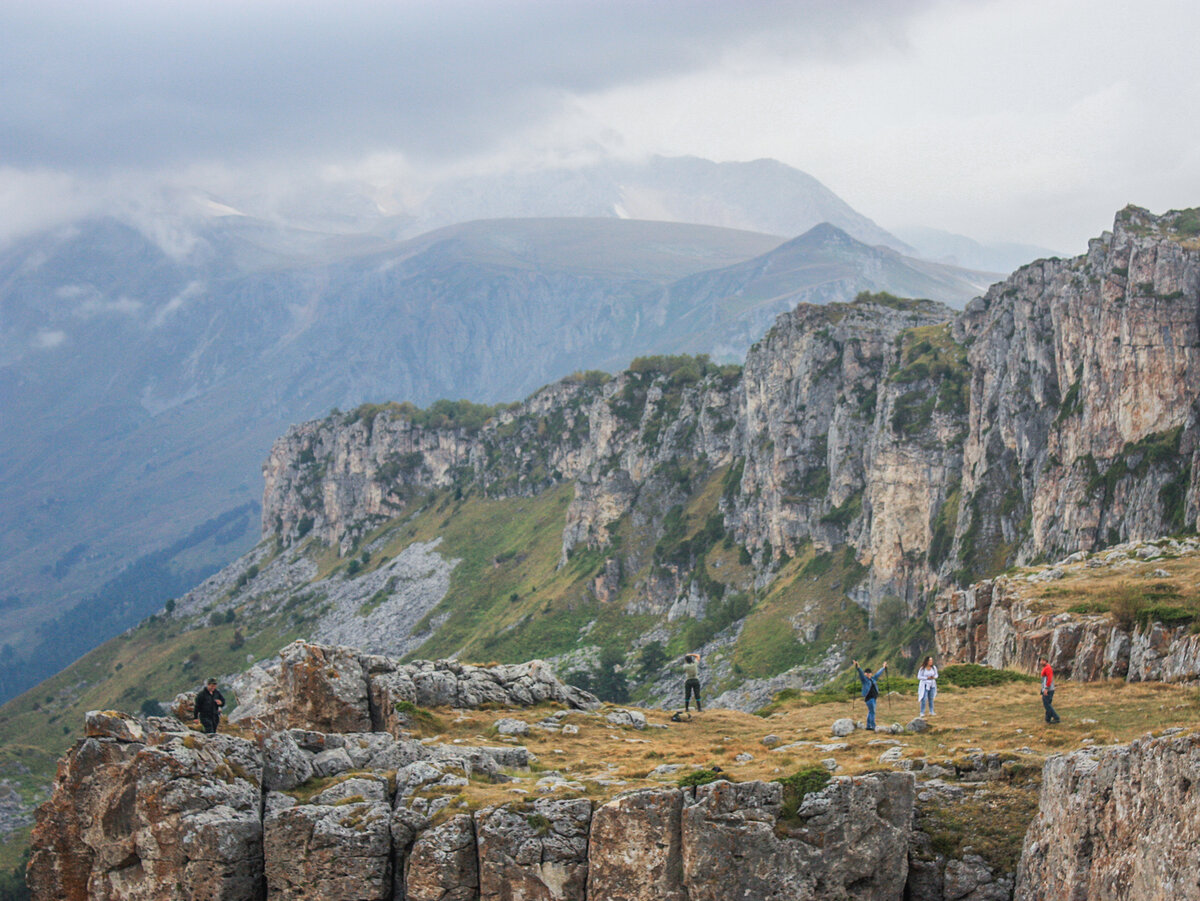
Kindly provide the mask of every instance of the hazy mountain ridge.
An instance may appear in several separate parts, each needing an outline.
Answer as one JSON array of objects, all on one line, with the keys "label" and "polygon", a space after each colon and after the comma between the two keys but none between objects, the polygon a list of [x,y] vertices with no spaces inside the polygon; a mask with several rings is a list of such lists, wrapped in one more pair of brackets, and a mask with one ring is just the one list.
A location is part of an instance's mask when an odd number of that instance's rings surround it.
[{"label": "hazy mountain ridge", "polygon": [[[4,319],[2,384],[6,409],[27,426],[0,439],[8,465],[0,483],[11,517],[4,535],[4,575],[19,601],[2,613],[15,641],[42,616],[32,604],[82,597],[131,559],[252,498],[260,460],[272,438],[291,422],[374,398],[401,397],[424,403],[440,396],[509,400],[575,368],[620,368],[639,352],[663,350],[709,351],[737,359],[777,314],[803,299],[846,299],[861,290],[898,285],[962,303],[974,286],[952,274],[921,275],[924,265],[858,243],[835,229],[822,235],[841,246],[836,271],[800,271],[793,291],[779,278],[779,296],[746,309],[725,299],[754,290],[752,271],[725,273],[725,267],[773,249],[780,238],[699,226],[609,219],[484,222],[455,226],[399,244],[363,237],[305,235],[301,254],[324,262],[296,265],[295,234],[237,216],[216,218],[181,257],[127,226],[107,220],[24,242],[0,257]],[[53,582],[39,574],[66,552],[61,535],[89,546],[89,552]],[[708,270],[714,284],[673,285]],[[878,265],[879,254],[893,255],[894,272]],[[691,306],[709,309],[688,321]]]},{"label": "hazy mountain ridge", "polygon": [[[1132,207],[1118,214],[1113,233],[1094,240],[1087,256],[1026,266],[959,315],[933,304],[869,296],[850,306],[799,307],[753,347],[740,374],[679,361],[647,360],[614,379],[559,383],[471,431],[385,406],[295,427],[277,443],[265,471],[264,534],[287,544],[311,533],[349,553],[381,523],[403,515],[413,492],[479,490],[491,498],[537,496],[554,485],[575,486],[563,520],[561,564],[586,550],[596,569],[592,596],[658,616],[703,620],[730,597],[796,559],[847,548],[842,591],[876,615],[888,598],[919,615],[940,586],[986,576],[1013,564],[1196,527],[1200,473],[1194,370],[1200,365],[1195,306],[1200,302],[1200,261],[1184,214],[1156,217]],[[461,644],[438,645],[436,625],[428,648],[444,654],[462,647],[495,652],[485,620]],[[753,577],[723,557],[719,573],[704,561],[718,546],[744,548]],[[1103,334],[1136,331],[1137,343],[1086,340],[1096,328]],[[659,538],[649,570],[639,522]],[[1138,378],[1126,379],[1128,353],[1149,361]]]},{"label": "hazy mountain ridge", "polygon": [[881,244],[911,255],[914,249],[854,210],[814,177],[772,159],[718,163],[696,157],[659,157],[643,163],[602,162],[593,165],[449,180],[406,211],[413,218],[403,226],[407,235],[467,219],[581,215],[696,223],[782,235],[798,235],[825,221],[870,245]]},{"label": "hazy mountain ridge", "polygon": [[1006,273],[1038,259],[1066,255],[1042,246],[1010,242],[980,242],[964,236],[934,228],[912,226],[895,230],[897,234],[910,244],[920,256],[929,260],[979,270]]}]

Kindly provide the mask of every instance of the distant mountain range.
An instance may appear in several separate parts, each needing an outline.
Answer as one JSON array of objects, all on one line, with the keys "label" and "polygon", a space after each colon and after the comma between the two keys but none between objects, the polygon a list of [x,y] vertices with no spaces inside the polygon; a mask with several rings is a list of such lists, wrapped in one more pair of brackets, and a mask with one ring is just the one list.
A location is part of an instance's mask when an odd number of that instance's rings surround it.
[{"label": "distant mountain range", "polygon": [[[576,369],[620,369],[641,353],[698,352],[736,361],[781,312],[801,301],[849,300],[863,289],[926,297],[960,306],[990,280],[982,274],[905,257],[888,244],[902,246],[810,178],[768,161],[738,165],[663,160],[597,194],[595,203],[621,203],[621,212],[659,213],[737,217],[778,228],[827,213],[843,224],[811,226],[799,237],[681,223],[605,218],[494,220],[455,225],[402,241],[388,234],[418,227],[393,218],[358,233],[319,232],[260,221],[213,204],[213,216],[144,232],[111,219],[84,222],[18,242],[0,251],[0,399],[9,427],[0,436],[0,501],[6,512],[0,531],[0,625],[15,654],[42,624],[92,595],[94,606],[119,608],[126,625],[160,606],[166,594],[217,568],[257,540],[257,523],[244,513],[260,493],[259,467],[271,443],[289,424],[368,401],[467,398],[480,403],[513,400]],[[466,182],[430,198],[423,214],[428,222],[468,207]],[[571,192],[551,192],[532,178],[514,179],[513,198],[546,194],[565,204]],[[133,564],[155,576],[143,589],[128,575],[99,589]],[[693,168],[701,187],[689,196],[684,175]]]},{"label": "distant mountain range", "polygon": [[1034,260],[1067,255],[1044,247],[1008,242],[983,244],[967,237],[936,229],[921,227],[908,227],[894,230],[896,234],[913,247],[920,256],[929,260],[971,269],[1003,273],[1008,273]]}]

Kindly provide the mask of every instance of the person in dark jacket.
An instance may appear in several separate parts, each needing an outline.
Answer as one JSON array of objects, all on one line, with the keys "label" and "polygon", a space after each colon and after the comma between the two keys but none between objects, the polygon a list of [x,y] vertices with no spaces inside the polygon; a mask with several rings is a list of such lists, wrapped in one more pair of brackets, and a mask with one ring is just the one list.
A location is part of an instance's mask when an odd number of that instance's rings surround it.
[{"label": "person in dark jacket", "polygon": [[197,694],[194,705],[195,716],[200,721],[205,733],[212,734],[217,732],[220,713],[225,701],[221,693],[217,688],[217,682],[216,678],[210,678],[203,689]]},{"label": "person in dark jacket", "polygon": [[875,731],[876,727],[875,721],[876,705],[879,694],[877,682],[887,667],[886,661],[876,674],[870,669],[863,670],[856,659],[854,663],[861,685],[862,695],[867,707],[868,713],[865,727],[869,730]]}]

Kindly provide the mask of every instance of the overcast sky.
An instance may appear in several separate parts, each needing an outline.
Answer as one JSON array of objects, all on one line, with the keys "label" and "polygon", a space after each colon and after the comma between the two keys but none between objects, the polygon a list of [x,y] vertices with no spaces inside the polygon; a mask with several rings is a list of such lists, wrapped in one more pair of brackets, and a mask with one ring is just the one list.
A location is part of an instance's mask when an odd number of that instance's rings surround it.
[{"label": "overcast sky", "polygon": [[882,226],[930,225],[984,240],[1018,240],[1076,254],[1129,201],[1157,211],[1200,204],[1200,4],[1173,0],[1120,3],[1109,0],[869,0],[687,0],[448,0],[395,2],[298,0],[0,0],[0,239],[119,203],[164,205],[182,189],[197,187],[232,201],[250,192],[286,194],[298,185],[383,184],[415,192],[437,175],[614,155],[689,154],[725,161],[772,157],[810,173]]}]

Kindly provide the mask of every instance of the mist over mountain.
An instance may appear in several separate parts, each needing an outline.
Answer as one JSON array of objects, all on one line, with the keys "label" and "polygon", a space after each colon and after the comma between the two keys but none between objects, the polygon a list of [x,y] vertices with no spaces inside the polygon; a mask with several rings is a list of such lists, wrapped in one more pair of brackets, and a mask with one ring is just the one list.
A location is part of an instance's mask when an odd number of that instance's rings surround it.
[{"label": "mist over mountain", "polygon": [[327,179],[305,178],[270,186],[229,184],[218,194],[175,187],[155,197],[114,201],[114,215],[138,225],[181,254],[191,253],[211,219],[244,218],[252,231],[267,223],[286,226],[273,237],[258,235],[283,255],[311,253],[332,234],[360,242],[372,235],[387,241],[416,237],[447,226],[474,220],[528,218],[619,218],[708,225],[793,238],[826,221],[869,245],[881,244],[912,256],[914,249],[854,209],[813,176],[772,159],[721,163],[693,157],[653,157],[640,162],[606,158],[594,162],[419,178],[403,170],[377,172],[369,179],[347,173]]},{"label": "mist over mountain", "polygon": [[593,216],[698,223],[789,236],[798,235],[821,223],[831,223],[864,243],[884,245],[911,255],[914,249],[859,213],[812,176],[772,159],[719,163],[693,157],[654,157],[644,164],[605,162],[577,168],[546,169],[449,180],[435,188],[428,197],[407,210],[414,220],[404,228],[406,234],[469,219],[513,217]]},{"label": "mist over mountain", "polygon": [[[227,562],[255,541],[254,516],[241,513],[258,500],[261,463],[273,439],[292,423],[371,401],[401,399],[423,405],[443,396],[485,403],[518,400],[540,385],[579,369],[619,370],[641,353],[694,352],[737,361],[778,315],[799,303],[847,300],[864,290],[928,297],[960,306],[980,290],[987,277],[904,257],[888,247],[864,244],[834,225],[822,225],[789,242],[777,235],[691,224],[604,218],[493,220],[454,225],[402,241],[382,232],[320,232],[236,215],[214,201],[208,219],[137,229],[113,219],[91,220],[18,241],[0,253],[0,400],[13,427],[0,436],[0,500],[8,514],[0,528],[0,576],[6,584],[0,619],[15,655],[35,636],[49,652],[77,644],[54,642],[59,616],[84,600],[121,611],[96,641],[162,605],[166,594]],[[727,168],[694,160],[701,171],[744,175],[760,170],[801,184],[810,178],[774,164]],[[153,577],[141,588],[130,575],[111,581],[130,566]],[[766,190],[740,209],[768,206]],[[682,204],[683,189],[658,194]]]},{"label": "mist over mountain", "polygon": [[921,257],[949,265],[960,266],[971,269],[1002,273],[1007,273],[1035,260],[1065,255],[1045,247],[1011,242],[982,243],[965,236],[933,228],[912,226],[894,230],[896,234],[914,248]]}]

